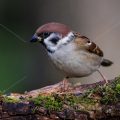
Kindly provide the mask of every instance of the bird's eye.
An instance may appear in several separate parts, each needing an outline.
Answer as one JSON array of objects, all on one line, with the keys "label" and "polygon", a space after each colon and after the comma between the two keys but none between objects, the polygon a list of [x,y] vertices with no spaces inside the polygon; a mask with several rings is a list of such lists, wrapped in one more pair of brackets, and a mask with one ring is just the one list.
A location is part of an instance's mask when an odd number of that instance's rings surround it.
[{"label": "bird's eye", "polygon": [[38,32],[38,36],[39,36],[43,39],[47,38],[51,33],[49,32],[43,32],[45,33],[41,33],[39,34]]},{"label": "bird's eye", "polygon": [[53,38],[50,40],[53,44],[57,44],[58,40],[59,42],[59,37],[55,37],[57,38]]},{"label": "bird's eye", "polygon": [[44,38],[47,38],[50,34],[50,32],[47,32],[43,33]]},{"label": "bird's eye", "polygon": [[87,42],[87,43],[91,43],[89,39]]}]

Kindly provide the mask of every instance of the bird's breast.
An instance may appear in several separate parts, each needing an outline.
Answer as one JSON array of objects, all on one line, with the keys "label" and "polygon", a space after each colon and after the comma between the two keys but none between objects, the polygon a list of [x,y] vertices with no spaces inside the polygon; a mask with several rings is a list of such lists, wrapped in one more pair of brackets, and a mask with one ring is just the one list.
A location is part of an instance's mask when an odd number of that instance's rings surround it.
[{"label": "bird's breast", "polygon": [[73,44],[69,44],[69,45],[64,46],[61,48],[57,50],[53,53],[50,53],[49,55],[51,59],[56,66],[58,68],[67,75],[73,77],[77,77],[86,76],[90,74],[99,68],[102,58],[98,56],[91,54],[87,53],[87,52],[82,50],[76,51],[75,46]]}]

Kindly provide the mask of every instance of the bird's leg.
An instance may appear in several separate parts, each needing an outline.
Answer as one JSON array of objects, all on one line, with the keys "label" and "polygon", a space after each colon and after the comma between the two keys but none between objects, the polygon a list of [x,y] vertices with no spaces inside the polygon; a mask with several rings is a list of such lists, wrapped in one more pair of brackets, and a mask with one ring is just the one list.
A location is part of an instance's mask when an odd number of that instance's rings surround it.
[{"label": "bird's leg", "polygon": [[97,70],[105,82],[106,85],[108,82],[107,78],[103,75],[101,71],[99,69]]},{"label": "bird's leg", "polygon": [[[69,77],[65,77],[62,81],[61,92],[64,92],[68,90],[70,84],[68,80]],[[62,88],[62,86],[63,86],[63,87]]]}]

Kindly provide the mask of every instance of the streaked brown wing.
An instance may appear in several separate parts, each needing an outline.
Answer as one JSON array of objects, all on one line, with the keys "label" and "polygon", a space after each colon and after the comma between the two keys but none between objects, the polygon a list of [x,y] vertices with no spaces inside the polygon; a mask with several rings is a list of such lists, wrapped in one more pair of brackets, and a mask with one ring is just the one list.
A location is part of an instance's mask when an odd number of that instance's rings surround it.
[{"label": "streaked brown wing", "polygon": [[93,42],[88,38],[85,36],[80,35],[80,33],[76,33],[76,31],[74,34],[76,38],[75,42],[76,42],[78,46],[83,46],[83,48],[84,48],[90,52],[95,54],[101,57],[103,57],[103,53],[101,49]]}]

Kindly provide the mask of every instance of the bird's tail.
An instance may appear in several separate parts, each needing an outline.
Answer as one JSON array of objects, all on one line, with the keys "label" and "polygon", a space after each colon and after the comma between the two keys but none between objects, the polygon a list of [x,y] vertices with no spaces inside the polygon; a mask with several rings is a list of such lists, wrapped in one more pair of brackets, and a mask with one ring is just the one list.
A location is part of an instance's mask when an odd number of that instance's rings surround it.
[{"label": "bird's tail", "polygon": [[101,63],[102,66],[107,67],[112,65],[113,63],[113,62],[107,59],[103,59]]}]

